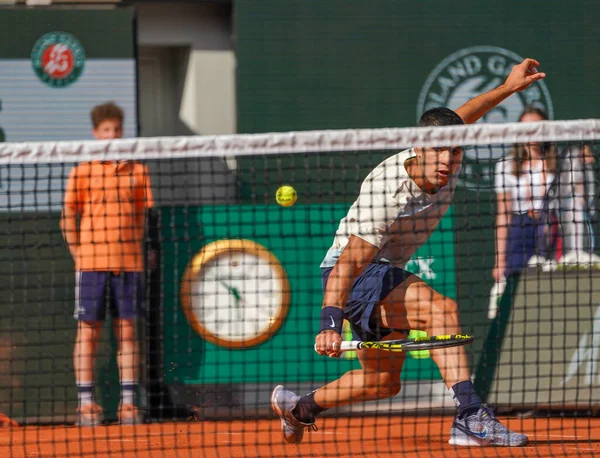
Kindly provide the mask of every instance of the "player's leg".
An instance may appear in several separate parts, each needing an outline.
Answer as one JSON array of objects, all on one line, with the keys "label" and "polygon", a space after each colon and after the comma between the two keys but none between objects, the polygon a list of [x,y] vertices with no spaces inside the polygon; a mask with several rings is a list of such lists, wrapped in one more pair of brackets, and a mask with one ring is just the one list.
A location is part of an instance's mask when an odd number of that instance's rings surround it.
[{"label": "player's leg", "polygon": [[131,424],[140,422],[139,414],[135,403],[138,381],[139,353],[139,347],[136,330],[136,320],[141,309],[142,291],[141,273],[133,272],[127,272],[111,276],[111,293],[113,301],[114,315],[113,323],[115,336],[118,345],[117,360],[121,389],[121,400],[119,410],[119,419],[122,424]]},{"label": "player's leg", "polygon": [[[383,327],[397,329],[416,329],[425,331],[430,335],[461,334],[457,305],[455,301],[440,294],[434,290],[418,277],[412,276],[392,290],[390,294],[379,303],[379,307],[375,311],[375,315]],[[438,366],[446,385],[450,389],[458,383],[470,380],[466,353],[464,347],[453,347],[445,349],[431,351],[431,357]],[[477,396],[477,406],[481,403]]]},{"label": "player's leg", "polygon": [[[271,398],[274,411],[281,417],[284,436],[288,442],[298,442],[302,439],[304,428],[313,424],[316,416],[329,408],[370,400],[386,398],[397,394],[400,389],[400,374],[405,357],[403,354],[384,354],[375,350],[363,350],[358,353],[361,369],[348,372],[338,379],[313,392],[301,397],[281,386],[276,387]],[[353,336],[357,340],[368,340],[397,339],[406,337],[409,329],[405,327],[406,331],[393,333],[390,329],[382,330],[371,317],[377,303],[398,285],[412,275],[387,264],[370,264],[355,281],[345,311],[347,318],[352,321]],[[324,269],[323,274],[323,286],[325,289],[331,269]]]},{"label": "player's leg", "polygon": [[[358,402],[362,402],[392,397],[399,393],[401,387],[400,380],[401,371],[406,357],[405,353],[397,353],[393,352],[387,353],[377,350],[364,350],[356,352],[361,365],[361,369],[349,371],[336,380],[320,388],[314,392],[314,401],[323,410]],[[388,340],[407,338],[407,333],[394,332],[380,339]],[[307,409],[309,414],[313,413]],[[309,415],[306,419],[310,419]]]},{"label": "player's leg", "polygon": [[77,333],[73,352],[75,377],[78,390],[78,419],[77,424],[81,426],[93,426],[102,423],[102,409],[94,401],[94,370],[97,344],[100,336],[101,326],[106,314],[106,286],[107,274],[103,272],[76,272],[75,312],[74,316],[78,321]]},{"label": "player's leg", "polygon": [[[470,374],[468,370],[465,347],[453,347],[431,351],[431,356],[438,366],[441,374],[457,406],[458,412],[452,426],[450,443],[454,445],[480,445],[522,446],[528,443],[527,436],[507,430],[495,417],[494,413],[480,400],[470,379]],[[417,277],[411,277],[394,289],[380,304],[378,318],[384,327],[395,328],[408,326],[412,329],[426,330],[430,335],[460,334],[461,332],[456,302],[438,293]]]},{"label": "player's leg", "polygon": [[[357,353],[361,365],[361,369],[349,371],[336,380],[304,396],[299,396],[280,385],[273,391],[271,400],[274,410],[282,419],[282,427],[286,441],[290,443],[298,443],[302,440],[305,428],[313,426],[316,416],[327,409],[355,403],[387,398],[394,396],[400,391],[400,376],[405,357],[404,353],[385,353],[375,350],[362,350]],[[394,332],[381,339],[388,340],[406,338],[406,333]]]}]

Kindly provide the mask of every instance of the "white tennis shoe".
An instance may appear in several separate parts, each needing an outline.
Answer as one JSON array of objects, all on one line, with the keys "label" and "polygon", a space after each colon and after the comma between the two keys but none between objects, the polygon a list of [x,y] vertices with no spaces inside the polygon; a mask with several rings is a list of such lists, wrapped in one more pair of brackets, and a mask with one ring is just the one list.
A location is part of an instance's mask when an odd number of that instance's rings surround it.
[{"label": "white tennis shoe", "polygon": [[300,396],[286,389],[281,385],[277,385],[274,389],[271,396],[271,405],[274,411],[281,419],[281,426],[286,442],[291,443],[300,443],[303,438],[305,429],[311,429],[316,430],[314,423],[305,423],[300,421],[294,416],[292,412],[295,408],[300,398]]},{"label": "white tennis shoe", "polygon": [[478,412],[461,419],[456,417],[452,425],[449,443],[450,445],[467,446],[502,446],[513,447],[524,446],[528,444],[528,438],[526,435],[510,431],[498,421],[493,412],[487,405],[483,405]]}]

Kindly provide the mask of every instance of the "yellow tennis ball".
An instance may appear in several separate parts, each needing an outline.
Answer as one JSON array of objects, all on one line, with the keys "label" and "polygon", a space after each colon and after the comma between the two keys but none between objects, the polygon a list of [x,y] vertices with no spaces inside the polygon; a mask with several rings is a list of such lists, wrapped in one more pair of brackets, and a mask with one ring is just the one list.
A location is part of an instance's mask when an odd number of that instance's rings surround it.
[{"label": "yellow tennis ball", "polygon": [[276,192],[276,199],[277,203],[284,207],[288,207],[293,206],[297,199],[297,194],[295,189],[291,186],[287,185],[282,185]]},{"label": "yellow tennis ball", "polygon": [[[417,350],[415,351],[410,351],[409,354],[412,358],[417,359],[425,359],[430,358],[430,352],[427,350]],[[409,338],[422,338],[427,337],[427,332],[419,330],[411,330],[409,334]]]}]

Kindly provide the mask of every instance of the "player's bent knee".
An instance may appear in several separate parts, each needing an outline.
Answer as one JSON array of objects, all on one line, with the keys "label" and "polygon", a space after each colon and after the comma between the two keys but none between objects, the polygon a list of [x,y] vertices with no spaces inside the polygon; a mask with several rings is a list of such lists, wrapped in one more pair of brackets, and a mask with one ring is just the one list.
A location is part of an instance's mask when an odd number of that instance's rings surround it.
[{"label": "player's bent knee", "polygon": [[385,373],[373,374],[373,376],[367,378],[367,390],[366,397],[369,399],[383,399],[395,396],[400,392],[401,387],[400,374],[394,373],[389,373]]}]

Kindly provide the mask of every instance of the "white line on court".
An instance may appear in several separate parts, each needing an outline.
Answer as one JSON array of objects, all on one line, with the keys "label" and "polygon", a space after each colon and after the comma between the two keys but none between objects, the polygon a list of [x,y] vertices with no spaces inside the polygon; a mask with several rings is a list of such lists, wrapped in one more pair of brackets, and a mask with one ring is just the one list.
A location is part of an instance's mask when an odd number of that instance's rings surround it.
[{"label": "white line on court", "polygon": [[549,435],[543,434],[535,434],[535,437],[553,437],[572,438],[579,438],[584,436],[576,435],[571,435],[553,434],[547,434]]}]

